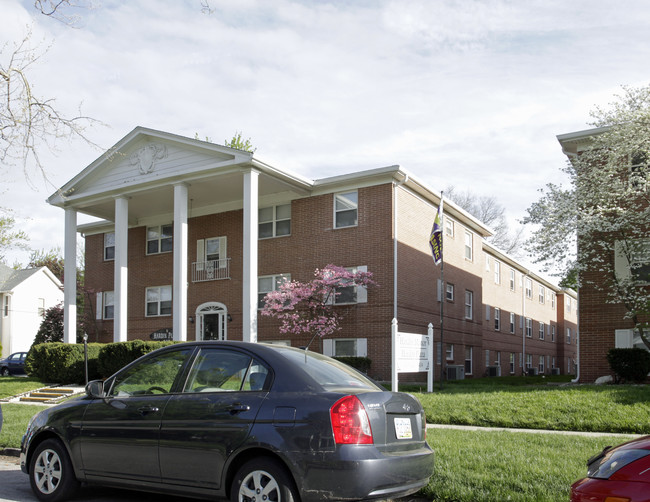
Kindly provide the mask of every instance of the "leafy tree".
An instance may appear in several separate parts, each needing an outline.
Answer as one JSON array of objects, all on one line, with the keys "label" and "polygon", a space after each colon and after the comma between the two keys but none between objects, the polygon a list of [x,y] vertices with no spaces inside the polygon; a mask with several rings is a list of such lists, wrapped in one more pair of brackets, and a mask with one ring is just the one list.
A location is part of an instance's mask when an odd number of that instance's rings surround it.
[{"label": "leafy tree", "polygon": [[366,287],[375,285],[370,272],[352,272],[341,267],[329,264],[324,269],[315,269],[313,281],[307,282],[302,282],[294,280],[281,283],[277,290],[266,294],[262,315],[275,317],[281,321],[280,332],[298,335],[305,334],[313,335],[312,340],[317,336],[324,337],[332,334],[340,329],[339,323],[342,315],[332,308],[338,296],[348,294],[357,286]]},{"label": "leafy tree", "polygon": [[478,196],[469,190],[461,191],[452,186],[448,186],[444,191],[444,195],[470,214],[489,227],[494,233],[487,241],[501,250],[514,256],[518,255],[523,243],[523,226],[511,232],[505,213],[505,207],[499,203],[495,196]]},{"label": "leafy tree", "polygon": [[59,342],[63,342],[64,336],[64,310],[62,305],[59,304],[46,310],[44,316],[43,320],[35,337],[33,344],[34,345],[42,343]]},{"label": "leafy tree", "polygon": [[64,263],[60,248],[58,247],[47,251],[43,250],[33,251],[30,255],[28,267],[36,268],[46,266],[63,284],[64,280]]},{"label": "leafy tree", "polygon": [[550,183],[543,189],[541,198],[528,208],[524,223],[533,226],[534,230],[527,244],[528,249],[547,270],[554,268],[566,276],[574,267],[577,271],[580,286],[588,285],[604,294],[608,303],[623,305],[646,346],[650,347],[648,332],[650,313],[650,297],[647,285],[650,281],[650,242],[648,235],[650,216],[650,172],[648,166],[650,151],[650,86],[636,88],[623,86],[623,92],[606,108],[597,107],[591,112],[593,131],[588,146],[576,155],[572,155],[563,170],[569,180],[569,187]]},{"label": "leafy tree", "polygon": [[26,233],[21,230],[14,230],[16,223],[11,210],[0,208],[0,262],[4,262],[6,252],[13,248],[28,249],[27,242],[29,239]]},{"label": "leafy tree", "polygon": [[233,137],[230,141],[226,140],[224,142],[225,146],[249,152],[253,153],[257,150],[253,146],[249,138],[245,140],[242,137],[242,132],[237,131]]}]

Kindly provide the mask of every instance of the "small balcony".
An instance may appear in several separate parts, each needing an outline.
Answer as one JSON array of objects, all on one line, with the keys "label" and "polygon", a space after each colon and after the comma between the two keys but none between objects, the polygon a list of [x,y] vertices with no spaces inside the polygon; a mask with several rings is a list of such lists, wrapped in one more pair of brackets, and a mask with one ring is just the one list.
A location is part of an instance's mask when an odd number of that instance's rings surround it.
[{"label": "small balcony", "polygon": [[192,283],[201,282],[230,279],[230,258],[223,259],[200,262],[192,262]]}]

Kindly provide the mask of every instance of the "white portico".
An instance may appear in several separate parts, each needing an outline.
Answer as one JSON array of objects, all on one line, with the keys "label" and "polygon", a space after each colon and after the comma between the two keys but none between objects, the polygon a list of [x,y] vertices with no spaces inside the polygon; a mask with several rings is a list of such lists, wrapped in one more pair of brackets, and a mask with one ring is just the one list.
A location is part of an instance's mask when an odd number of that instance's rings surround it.
[{"label": "white portico", "polygon": [[[238,273],[242,278],[242,338],[246,341],[257,341],[258,211],[260,204],[271,205],[280,200],[286,201],[309,195],[314,185],[310,180],[276,169],[255,159],[252,153],[138,126],[107,152],[87,167],[49,198],[48,203],[65,209],[65,277],[76,277],[76,235],[89,225],[77,225],[78,213],[99,218],[91,227],[103,227],[114,234],[113,340],[127,341],[129,311],[129,229],[173,221],[173,283],[171,287],[173,338],[180,341],[188,340],[187,320],[189,315],[187,305],[188,283],[208,274],[213,277],[230,265],[222,259],[216,263],[190,259],[188,251],[188,220],[193,217],[241,209],[243,214],[242,270]],[[77,293],[75,281],[66,281],[64,295],[64,340],[69,344],[75,342]]]}]

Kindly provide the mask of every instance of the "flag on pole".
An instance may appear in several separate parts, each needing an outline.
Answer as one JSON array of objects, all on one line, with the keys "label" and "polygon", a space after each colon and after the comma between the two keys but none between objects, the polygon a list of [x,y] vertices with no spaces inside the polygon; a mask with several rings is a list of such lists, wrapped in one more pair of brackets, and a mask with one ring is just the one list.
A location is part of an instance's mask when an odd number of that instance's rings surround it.
[{"label": "flag on pole", "polygon": [[429,241],[435,265],[439,265],[442,260],[442,230],[443,204],[443,200],[441,195],[440,203],[433,225],[429,239]]}]

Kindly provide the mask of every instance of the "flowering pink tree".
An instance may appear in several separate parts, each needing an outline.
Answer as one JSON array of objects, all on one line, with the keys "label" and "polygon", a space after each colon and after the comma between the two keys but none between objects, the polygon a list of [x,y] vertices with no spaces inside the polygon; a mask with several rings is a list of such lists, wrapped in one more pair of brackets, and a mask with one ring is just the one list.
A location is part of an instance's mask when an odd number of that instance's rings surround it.
[{"label": "flowering pink tree", "polygon": [[330,335],[340,329],[339,324],[341,314],[332,308],[339,296],[353,294],[357,287],[367,287],[375,285],[370,272],[353,272],[341,267],[329,264],[324,268],[315,270],[313,280],[306,283],[295,281],[286,281],[280,284],[278,289],[267,294],[265,298],[265,305],[262,311],[262,315],[275,317],[280,320],[281,324],[279,329],[281,333],[299,334],[313,334],[314,339],[317,336],[324,337]]}]

